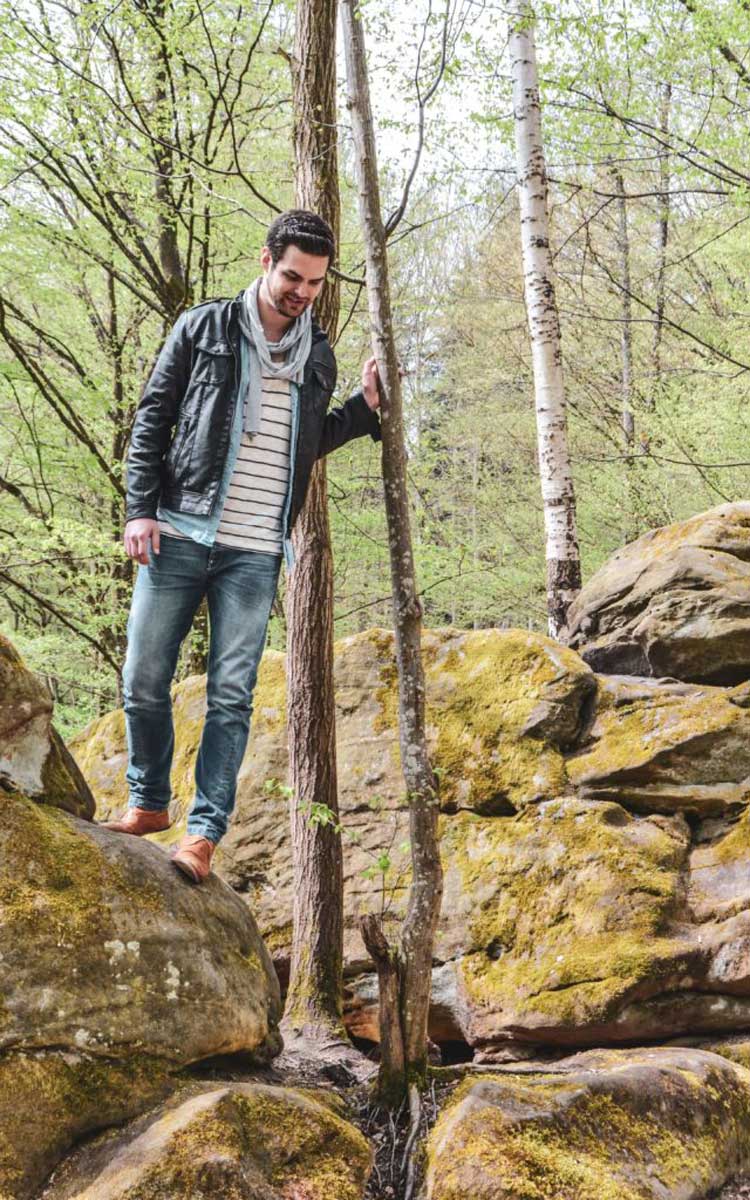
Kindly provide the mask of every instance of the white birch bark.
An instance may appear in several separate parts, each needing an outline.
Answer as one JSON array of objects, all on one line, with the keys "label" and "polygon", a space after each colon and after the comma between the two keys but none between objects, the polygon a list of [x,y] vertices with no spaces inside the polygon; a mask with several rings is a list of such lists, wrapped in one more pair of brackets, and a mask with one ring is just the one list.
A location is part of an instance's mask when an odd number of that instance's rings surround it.
[{"label": "white birch bark", "polygon": [[559,320],[549,244],[547,173],[541,126],[541,114],[532,9],[528,4],[520,4],[512,15],[509,42],[513,88],[513,102],[525,298],[532,352],[539,464],[546,539],[548,623],[551,637],[566,637],[567,611],[581,585],[580,559],[576,527],[575,497],[569,456]]}]

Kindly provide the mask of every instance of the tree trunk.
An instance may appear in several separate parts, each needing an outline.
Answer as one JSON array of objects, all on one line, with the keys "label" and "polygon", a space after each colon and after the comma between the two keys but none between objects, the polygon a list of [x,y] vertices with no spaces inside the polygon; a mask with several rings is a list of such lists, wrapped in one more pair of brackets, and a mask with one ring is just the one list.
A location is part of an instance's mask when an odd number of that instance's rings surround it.
[{"label": "tree trunk", "polygon": [[153,145],[155,171],[154,178],[158,232],[159,259],[162,275],[162,300],[170,321],[173,322],[185,306],[188,299],[188,288],[177,235],[177,214],[173,191],[174,161],[171,147],[174,136],[173,115],[168,84],[170,50],[166,39],[165,20],[165,0],[145,0],[144,7],[151,14],[159,43],[155,58],[155,70],[156,102],[153,120],[156,134]]},{"label": "tree trunk", "polygon": [[624,182],[622,173],[614,168],[613,175],[617,197],[617,246],[621,284],[620,292],[622,311],[621,342],[621,423],[625,460],[627,504],[622,534],[624,545],[638,537],[638,490],[635,476],[636,464],[633,455],[635,436],[635,423],[633,407],[633,356],[630,251]]},{"label": "tree trunk", "polygon": [[[670,207],[670,169],[669,152],[665,146],[661,148],[659,162],[659,191],[657,236],[658,250],[658,259],[652,351],[652,368],[653,378],[651,392],[651,407],[656,408],[662,382],[661,346],[664,326],[666,262],[669,229]],[[661,93],[659,127],[664,141],[668,139],[670,122],[672,86],[668,81],[662,84]]]},{"label": "tree trunk", "polygon": [[[325,461],[315,466],[307,498],[293,535],[296,563],[288,584],[288,725],[292,795],[290,809],[294,872],[293,944],[290,982],[284,1021],[285,1032],[316,1039],[346,1037],[342,1017],[343,909],[343,867],[338,815],[333,664],[333,564],[330,537]],[[294,54],[292,58],[297,205],[320,214],[331,226],[338,241],[340,217],[337,160],[335,49],[337,0],[297,0]],[[317,317],[331,341],[335,335],[339,311],[339,283],[329,276],[316,307]],[[310,821],[314,811],[324,819]]]},{"label": "tree trunk", "polygon": [[547,171],[542,136],[538,78],[531,6],[523,3],[512,14],[509,42],[511,65],[525,299],[531,341],[536,409],[539,465],[546,535],[548,624],[550,635],[565,640],[568,610],[582,583],[576,524],[575,496],[569,458],[560,330],[549,244]]},{"label": "tree trunk", "polygon": [[381,410],[384,488],[389,541],[396,653],[399,682],[399,723],[401,758],[409,807],[412,877],[407,912],[396,948],[384,947],[385,935],[374,936],[372,918],[363,922],[362,932],[382,980],[393,981],[384,961],[386,956],[397,974],[397,985],[380,991],[381,1048],[380,1095],[391,1104],[425,1076],[433,943],[442,899],[442,874],[437,833],[438,800],[437,783],[428,756],[425,732],[425,696],[421,644],[421,606],[417,595],[410,528],[400,375],[392,322],[385,232],[381,213],[375,140],[370,101],[362,16],[358,0],[343,0],[342,9],[347,77],[347,90],[354,145],[360,216],[364,234],[368,303],[381,387]]}]

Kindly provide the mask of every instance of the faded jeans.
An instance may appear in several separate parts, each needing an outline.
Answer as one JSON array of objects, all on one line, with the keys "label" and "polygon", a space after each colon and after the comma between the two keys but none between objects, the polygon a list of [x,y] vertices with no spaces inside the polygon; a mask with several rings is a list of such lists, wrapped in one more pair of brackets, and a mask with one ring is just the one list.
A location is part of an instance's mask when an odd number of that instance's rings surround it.
[{"label": "faded jeans", "polygon": [[196,795],[188,819],[187,832],[218,842],[225,833],[235,803],[236,783],[247,742],[254,690],[282,556],[220,546],[206,547],[194,541],[162,534],[160,555],[149,552],[149,565],[139,566],[128,625],[128,649],[122,678],[128,747],[129,805],[152,811],[166,810],[171,798],[170,773],[175,744],[170,691],[180,648],[204,595],[208,601],[210,637],[207,677],[207,711],[195,768]]}]

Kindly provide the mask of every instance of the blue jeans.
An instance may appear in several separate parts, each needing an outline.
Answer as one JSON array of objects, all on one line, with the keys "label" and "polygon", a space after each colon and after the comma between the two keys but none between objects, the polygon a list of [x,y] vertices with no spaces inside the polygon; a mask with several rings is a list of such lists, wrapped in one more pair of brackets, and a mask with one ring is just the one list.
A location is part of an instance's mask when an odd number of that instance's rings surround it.
[{"label": "blue jeans", "polygon": [[170,690],[181,646],[202,598],[206,595],[211,629],[207,677],[207,711],[195,770],[196,796],[188,818],[187,832],[218,842],[226,831],[235,802],[236,780],[246,747],[255,685],[282,556],[218,546],[205,547],[192,540],[162,535],[160,554],[149,553],[149,566],[139,566],[128,625],[128,648],[122,677],[129,758],[126,775],[131,805],[154,812],[166,809],[171,799],[170,778],[174,741]]}]

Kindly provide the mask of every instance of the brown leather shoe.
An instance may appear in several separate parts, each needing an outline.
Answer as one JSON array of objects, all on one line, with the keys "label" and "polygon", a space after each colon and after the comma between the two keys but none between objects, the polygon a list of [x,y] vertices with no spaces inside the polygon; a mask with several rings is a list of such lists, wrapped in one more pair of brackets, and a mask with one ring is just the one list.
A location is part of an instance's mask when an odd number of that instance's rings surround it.
[{"label": "brown leather shoe", "polygon": [[152,811],[130,806],[122,818],[112,821],[101,822],[102,826],[113,831],[132,834],[138,836],[164,831],[170,827],[171,823],[168,810]]},{"label": "brown leather shoe", "polygon": [[211,871],[211,861],[215,848],[215,844],[205,837],[186,834],[172,852],[170,856],[172,863],[195,883],[200,883],[206,879]]}]

